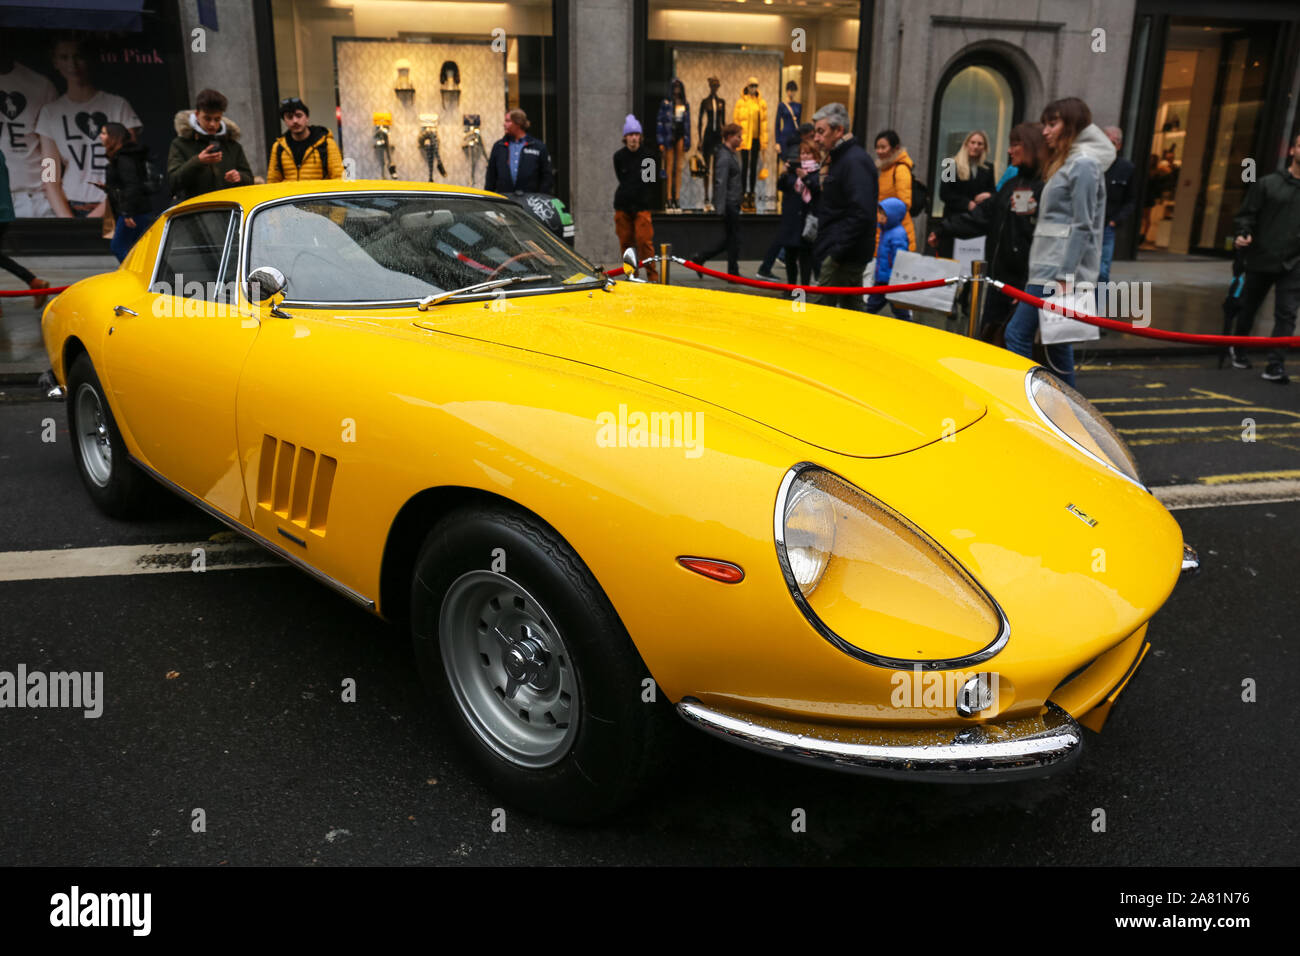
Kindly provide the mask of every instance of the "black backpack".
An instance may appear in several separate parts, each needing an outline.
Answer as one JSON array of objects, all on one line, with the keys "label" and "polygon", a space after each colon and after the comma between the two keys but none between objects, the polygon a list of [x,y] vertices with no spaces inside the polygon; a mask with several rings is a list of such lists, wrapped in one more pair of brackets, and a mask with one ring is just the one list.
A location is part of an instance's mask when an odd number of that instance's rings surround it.
[{"label": "black backpack", "polygon": [[142,188],[145,193],[150,195],[164,191],[165,176],[152,160],[146,158],[142,163]]},{"label": "black backpack", "polygon": [[[912,200],[909,210],[909,216],[916,217],[920,215],[926,210],[929,197],[929,190],[925,183],[912,175]],[[891,169],[891,176],[896,180],[896,171],[898,167],[897,162]]]},{"label": "black backpack", "polygon": [[916,217],[925,212],[928,206],[929,198],[929,190],[926,184],[920,180],[913,177],[912,190],[912,203],[909,212],[912,217]]}]

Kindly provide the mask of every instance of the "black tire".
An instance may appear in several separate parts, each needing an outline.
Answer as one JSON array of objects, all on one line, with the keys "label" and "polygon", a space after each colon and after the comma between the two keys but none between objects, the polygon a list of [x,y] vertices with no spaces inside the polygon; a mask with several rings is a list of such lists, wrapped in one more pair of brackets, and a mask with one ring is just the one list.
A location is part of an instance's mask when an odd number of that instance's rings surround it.
[{"label": "black tire", "polygon": [[[84,351],[74,360],[67,374],[67,414],[73,454],[79,474],[93,502],[103,513],[116,518],[132,517],[144,511],[151,499],[154,483],[128,459],[125,444],[90,358]],[[97,444],[107,451],[107,456],[92,457],[95,453],[86,447],[92,433],[97,431]]]},{"label": "black tire", "polygon": [[[606,815],[630,801],[660,765],[670,711],[663,702],[643,702],[643,683],[649,673],[607,597],[573,549],[552,529],[528,513],[504,506],[471,506],[447,515],[430,533],[417,558],[412,581],[411,627],[414,651],[424,683],[446,708],[458,739],[496,792],[525,810],[563,822],[588,822]],[[532,640],[527,661],[539,674],[533,682],[517,681],[508,699],[507,657]],[[567,683],[572,696],[568,709],[554,694]],[[505,595],[497,612],[485,599],[488,594]],[[467,614],[478,620],[478,626],[455,624]],[[494,554],[505,561],[504,570],[492,570]],[[517,723],[504,712],[520,704]],[[501,642],[505,631],[521,644]]]}]

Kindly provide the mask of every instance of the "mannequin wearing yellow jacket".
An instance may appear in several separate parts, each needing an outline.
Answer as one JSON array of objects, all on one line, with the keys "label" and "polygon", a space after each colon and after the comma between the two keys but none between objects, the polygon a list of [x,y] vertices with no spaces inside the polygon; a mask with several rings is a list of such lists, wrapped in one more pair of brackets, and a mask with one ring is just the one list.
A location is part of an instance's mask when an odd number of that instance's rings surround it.
[{"label": "mannequin wearing yellow jacket", "polygon": [[759,93],[757,76],[750,76],[742,95],[734,108],[733,121],[741,127],[741,148],[740,153],[742,169],[741,181],[744,192],[742,206],[752,213],[755,208],[755,186],[758,168],[770,140],[770,127],[766,102]]}]

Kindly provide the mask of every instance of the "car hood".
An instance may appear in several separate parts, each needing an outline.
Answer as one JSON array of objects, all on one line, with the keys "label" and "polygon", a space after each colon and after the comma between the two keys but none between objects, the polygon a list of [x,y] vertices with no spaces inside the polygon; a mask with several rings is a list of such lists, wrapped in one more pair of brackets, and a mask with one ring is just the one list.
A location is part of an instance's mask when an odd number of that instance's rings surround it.
[{"label": "car hood", "polygon": [[500,312],[479,302],[440,306],[413,324],[426,331],[467,337],[584,364],[676,391],[689,398],[726,409],[822,449],[856,457],[883,457],[909,451],[953,433],[979,419],[987,408],[975,387],[940,366],[948,334],[906,322],[813,305],[798,313],[787,300],[641,284],[620,284],[609,292],[555,294],[507,298]]}]

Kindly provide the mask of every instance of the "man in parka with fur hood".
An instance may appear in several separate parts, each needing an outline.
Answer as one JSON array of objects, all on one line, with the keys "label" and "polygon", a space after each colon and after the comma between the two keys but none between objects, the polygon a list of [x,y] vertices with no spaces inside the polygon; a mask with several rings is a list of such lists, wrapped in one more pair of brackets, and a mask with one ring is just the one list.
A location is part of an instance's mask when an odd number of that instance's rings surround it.
[{"label": "man in parka with fur hood", "polygon": [[253,184],[254,178],[239,140],[239,130],[232,120],[222,118],[228,103],[226,97],[215,90],[206,89],[197,94],[195,111],[183,110],[175,114],[174,123],[177,135],[170,145],[167,164],[168,182],[173,198],[178,201],[220,189]]}]

